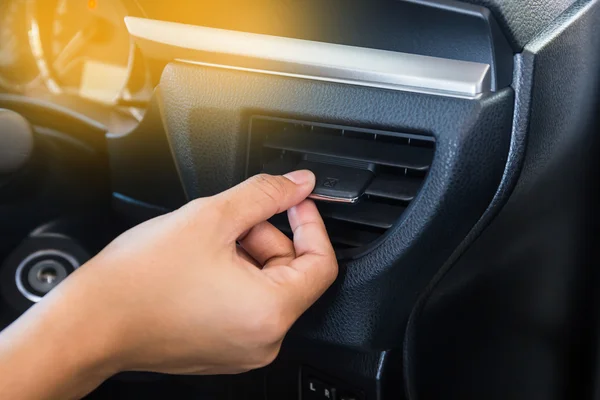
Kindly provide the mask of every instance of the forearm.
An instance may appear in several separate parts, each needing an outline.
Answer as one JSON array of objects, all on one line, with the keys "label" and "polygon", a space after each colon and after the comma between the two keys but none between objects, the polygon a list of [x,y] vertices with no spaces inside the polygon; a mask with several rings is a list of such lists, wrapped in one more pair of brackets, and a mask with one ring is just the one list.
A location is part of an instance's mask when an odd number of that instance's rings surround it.
[{"label": "forearm", "polygon": [[[193,374],[237,373],[265,366],[275,358],[286,333],[299,316],[331,285],[337,274],[337,262],[323,222],[314,203],[305,200],[314,187],[315,177],[308,171],[298,171],[285,177],[258,176],[217,196],[195,200],[178,210],[138,225],[120,236],[51,292],[38,304],[0,335],[0,399],[65,399],[82,397],[114,373],[127,370]],[[266,220],[283,210],[289,210],[289,220],[294,236],[294,242]]]},{"label": "forearm", "polygon": [[85,286],[65,281],[65,285],[36,305],[0,335],[0,399],[61,399],[80,398],[92,390],[116,371],[111,359],[112,335],[108,332],[110,325],[104,317],[106,313],[93,304],[80,289]]}]

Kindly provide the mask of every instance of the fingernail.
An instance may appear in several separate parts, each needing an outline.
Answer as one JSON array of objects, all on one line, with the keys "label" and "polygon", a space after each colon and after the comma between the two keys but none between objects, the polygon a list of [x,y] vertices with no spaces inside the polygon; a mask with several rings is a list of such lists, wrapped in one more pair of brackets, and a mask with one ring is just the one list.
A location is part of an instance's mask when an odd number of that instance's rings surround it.
[{"label": "fingernail", "polygon": [[310,183],[314,183],[315,179],[315,175],[311,171],[307,170],[297,170],[299,171],[294,171],[284,175],[288,179],[298,185],[302,185]]}]

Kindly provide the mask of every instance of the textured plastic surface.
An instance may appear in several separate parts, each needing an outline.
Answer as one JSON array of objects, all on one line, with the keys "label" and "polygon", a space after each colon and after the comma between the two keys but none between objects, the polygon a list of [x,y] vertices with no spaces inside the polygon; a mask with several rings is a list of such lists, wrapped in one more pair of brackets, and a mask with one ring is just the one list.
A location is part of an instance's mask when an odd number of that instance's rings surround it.
[{"label": "textured plastic surface", "polygon": [[513,156],[525,155],[522,171],[513,193],[496,218],[424,299],[424,308],[413,316],[406,346],[406,367],[411,399],[443,398],[448,399],[480,398],[491,399],[559,399],[592,398],[597,332],[597,298],[594,288],[598,281],[594,260],[594,220],[597,216],[598,90],[600,86],[600,2],[586,0],[575,5],[525,48],[523,55],[517,58],[516,90],[518,112],[514,129],[517,134],[529,126],[527,152],[519,144]]},{"label": "textured plastic surface", "polygon": [[400,346],[404,326],[417,294],[481,216],[497,189],[507,157],[514,92],[507,89],[477,101],[464,100],[356,87],[177,64],[169,64],[163,74],[160,91],[165,125],[186,192],[191,198],[210,195],[221,191],[240,181],[244,174],[244,158],[249,116],[257,113],[306,120],[324,121],[344,125],[401,131],[429,132],[436,137],[436,152],[430,172],[422,190],[398,223],[370,253],[342,265],[339,280],[327,294],[293,329],[294,333],[322,341],[369,349],[383,349]]},{"label": "textured plastic surface", "polygon": [[563,12],[576,2],[576,0],[533,0],[529,1],[515,0],[462,0],[465,2],[485,7],[492,11],[502,28],[515,51],[521,51],[526,44],[539,34],[556,18]]}]

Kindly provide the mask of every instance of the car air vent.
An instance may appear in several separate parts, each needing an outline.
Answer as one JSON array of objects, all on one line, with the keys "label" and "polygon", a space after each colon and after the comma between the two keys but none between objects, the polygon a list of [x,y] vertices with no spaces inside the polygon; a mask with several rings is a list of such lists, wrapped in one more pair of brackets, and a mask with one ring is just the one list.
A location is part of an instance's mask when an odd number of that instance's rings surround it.
[{"label": "car air vent", "polygon": [[[337,250],[361,247],[373,242],[387,231],[400,217],[410,202],[414,199],[422,185],[433,158],[435,141],[431,136],[399,133],[259,116],[251,117],[247,171],[248,176],[263,172],[273,174],[283,174],[292,170],[304,168],[311,169],[317,176],[317,187],[313,194],[330,201],[316,201],[325,222],[330,236]],[[290,235],[290,228],[286,216],[282,214],[274,217],[271,221],[283,231]]]}]

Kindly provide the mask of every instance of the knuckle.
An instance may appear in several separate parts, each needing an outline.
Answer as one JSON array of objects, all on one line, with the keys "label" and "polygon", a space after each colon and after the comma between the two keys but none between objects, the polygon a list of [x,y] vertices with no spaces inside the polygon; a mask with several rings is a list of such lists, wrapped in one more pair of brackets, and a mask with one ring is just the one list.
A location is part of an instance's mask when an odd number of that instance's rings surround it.
[{"label": "knuckle", "polygon": [[222,201],[214,197],[207,197],[194,200],[185,205],[186,211],[179,215],[182,226],[186,226],[193,230],[195,235],[199,234],[208,236],[210,231],[215,238],[215,232],[220,233],[226,232],[221,229],[227,222],[231,220],[231,212],[226,209],[230,206],[226,201]]},{"label": "knuckle", "polygon": [[190,220],[194,220],[203,218],[206,213],[207,203],[206,199],[202,198],[198,198],[190,201],[179,209],[184,212],[179,213],[182,217]]},{"label": "knuckle", "polygon": [[214,215],[215,203],[212,198],[199,198],[191,201],[183,207],[190,213],[185,217],[189,217],[192,220],[197,220],[202,221],[208,219],[212,215]]},{"label": "knuckle", "polygon": [[220,218],[227,216],[236,208],[233,203],[229,198],[225,197],[211,197],[208,205],[211,209],[211,214],[216,216]]},{"label": "knuckle", "polygon": [[331,266],[327,270],[326,280],[331,283],[332,283],[337,279],[339,272],[339,267],[336,257],[335,259],[335,256],[331,262]]}]

